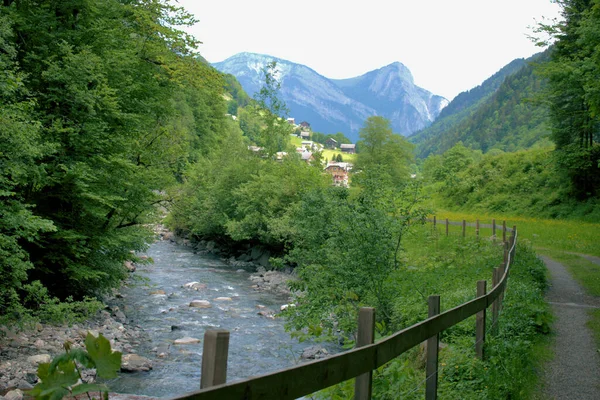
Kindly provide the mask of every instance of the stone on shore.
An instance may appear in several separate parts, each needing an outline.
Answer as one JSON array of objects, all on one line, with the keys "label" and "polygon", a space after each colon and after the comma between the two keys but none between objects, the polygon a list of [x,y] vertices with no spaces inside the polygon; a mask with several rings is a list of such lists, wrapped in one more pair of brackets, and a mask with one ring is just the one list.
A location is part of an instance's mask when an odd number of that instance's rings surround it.
[{"label": "stone on shore", "polygon": [[28,362],[34,365],[38,365],[42,363],[50,363],[52,359],[50,355],[48,354],[40,354],[38,355],[34,355],[27,358]]},{"label": "stone on shore", "polygon": [[230,297],[218,297],[213,300],[215,301],[232,301],[232,298]]}]

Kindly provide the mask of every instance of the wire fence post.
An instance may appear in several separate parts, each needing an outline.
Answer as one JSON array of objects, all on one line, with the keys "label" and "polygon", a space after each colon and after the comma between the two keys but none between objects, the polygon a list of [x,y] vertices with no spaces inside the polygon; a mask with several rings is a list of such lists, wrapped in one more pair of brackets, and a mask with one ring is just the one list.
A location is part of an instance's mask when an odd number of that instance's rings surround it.
[{"label": "wire fence post", "polygon": [[202,358],[201,381],[200,388],[202,389],[217,385],[224,384],[226,380],[229,340],[230,334],[227,330],[209,330],[205,332]]},{"label": "wire fence post", "polygon": [[[486,314],[487,308],[485,308],[476,314],[476,339],[475,346],[476,356],[482,361],[484,357],[484,350],[486,327]],[[486,291],[487,281],[485,280],[479,280],[477,283],[477,297],[483,296],[488,292]]]},{"label": "wire fence post", "polygon": [[[426,400],[437,400],[438,369],[439,333],[427,339],[426,374]],[[440,295],[433,295],[428,297],[428,306],[429,310],[428,315],[430,317],[437,316],[440,312]]]},{"label": "wire fence post", "polygon": [[[358,330],[356,346],[357,348],[374,343],[375,317],[375,308],[364,307],[359,310]],[[355,400],[370,400],[372,391],[372,370],[370,372],[357,376],[355,380]]]}]

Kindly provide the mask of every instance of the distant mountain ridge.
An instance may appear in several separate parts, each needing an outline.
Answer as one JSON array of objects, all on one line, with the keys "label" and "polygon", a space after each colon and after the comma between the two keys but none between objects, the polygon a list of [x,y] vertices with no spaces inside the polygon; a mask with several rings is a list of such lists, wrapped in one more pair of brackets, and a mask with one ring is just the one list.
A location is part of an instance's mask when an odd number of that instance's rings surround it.
[{"label": "distant mountain ridge", "polygon": [[222,62],[212,64],[217,70],[234,75],[247,93],[251,96],[261,88],[262,84],[261,72],[268,62],[276,61],[278,68],[277,78],[281,84],[280,95],[290,110],[290,116],[295,118],[297,122],[308,121],[313,130],[324,133],[332,133],[341,132],[355,142],[358,138],[358,131],[369,116],[380,115],[390,119],[394,132],[407,136],[431,124],[447,104],[447,100],[415,85],[412,75],[404,65],[397,62],[354,78],[337,80],[327,78],[306,66],[270,56],[251,53],[239,53]]},{"label": "distant mountain ridge", "polygon": [[491,149],[507,151],[528,148],[541,143],[547,144],[548,133],[546,109],[540,102],[534,101],[541,92],[545,83],[541,77],[534,73],[533,63],[543,63],[549,55],[545,51],[526,59],[515,59],[478,86],[455,97],[441,113],[433,124],[414,134],[408,140],[417,145],[416,156],[424,158],[431,154],[441,154],[460,141],[467,146],[487,152]]}]

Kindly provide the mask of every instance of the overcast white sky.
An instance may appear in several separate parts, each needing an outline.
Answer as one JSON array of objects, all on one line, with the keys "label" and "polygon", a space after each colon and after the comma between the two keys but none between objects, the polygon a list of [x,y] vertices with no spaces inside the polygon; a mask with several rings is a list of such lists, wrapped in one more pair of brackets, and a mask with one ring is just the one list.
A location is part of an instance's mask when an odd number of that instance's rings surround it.
[{"label": "overcast white sky", "polygon": [[199,21],[190,31],[203,43],[198,50],[209,62],[217,62],[243,51],[266,54],[306,65],[327,78],[350,78],[397,61],[402,62],[411,70],[417,85],[451,100],[456,95],[477,85],[515,58],[527,57],[541,50],[526,37],[533,32],[529,29],[544,17],[553,18],[559,15],[559,6],[548,0],[400,0],[393,1],[377,0],[362,1],[342,0],[178,0],[179,4],[196,16]]}]

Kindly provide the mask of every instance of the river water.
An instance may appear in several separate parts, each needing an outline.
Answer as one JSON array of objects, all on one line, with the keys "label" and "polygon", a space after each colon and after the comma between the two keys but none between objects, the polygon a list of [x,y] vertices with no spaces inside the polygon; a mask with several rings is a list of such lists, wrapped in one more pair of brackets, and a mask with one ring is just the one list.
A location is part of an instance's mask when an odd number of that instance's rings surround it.
[{"label": "river water", "polygon": [[[248,272],[237,272],[214,256],[194,254],[190,248],[163,241],[151,245],[147,253],[155,262],[137,269],[136,274],[146,281],[121,289],[124,296],[126,314],[133,324],[139,325],[149,335],[149,339],[136,347],[137,354],[153,360],[152,371],[124,374],[108,383],[111,391],[161,397],[170,397],[199,389],[201,367],[202,343],[190,345],[174,345],[172,341],[185,337],[203,338],[206,329],[222,328],[230,331],[230,337],[227,382],[284,368],[297,364],[303,349],[311,345],[306,343],[299,344],[284,331],[283,320],[266,318],[257,314],[260,305],[276,311],[286,302],[287,298],[267,293],[256,292],[252,287]],[[212,307],[207,309],[189,307],[189,303],[194,299],[211,301]],[[181,287],[186,283],[196,281],[207,285],[206,289],[195,291]],[[156,347],[168,350],[168,355],[162,359],[157,357]],[[219,297],[230,297],[232,301],[214,301]],[[163,290],[165,295],[150,292]]]}]

